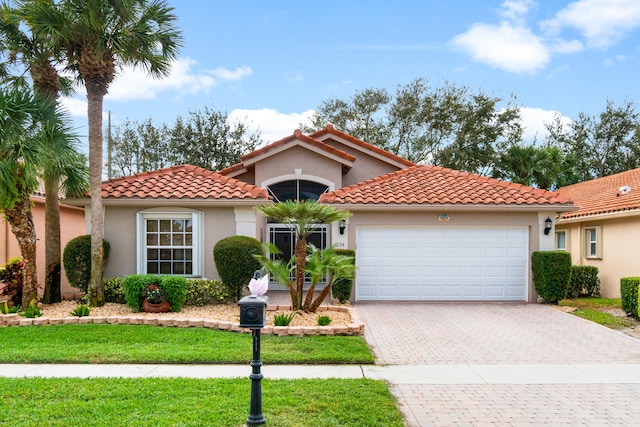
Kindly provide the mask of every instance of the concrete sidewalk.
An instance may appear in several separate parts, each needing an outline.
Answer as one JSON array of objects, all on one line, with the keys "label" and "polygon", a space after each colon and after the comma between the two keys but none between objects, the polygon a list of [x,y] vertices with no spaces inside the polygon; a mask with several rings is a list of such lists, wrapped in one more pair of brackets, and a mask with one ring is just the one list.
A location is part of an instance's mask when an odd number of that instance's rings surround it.
[{"label": "concrete sidewalk", "polygon": [[[556,364],[534,365],[488,365],[473,364],[467,365],[264,365],[261,370],[266,379],[327,378],[367,378],[387,381],[393,384],[448,384],[452,385],[483,384],[640,384],[640,364]],[[176,377],[199,378],[244,378],[249,376],[252,368],[248,365],[180,365],[144,364],[0,364],[0,377],[76,377],[80,378],[101,377]]]}]

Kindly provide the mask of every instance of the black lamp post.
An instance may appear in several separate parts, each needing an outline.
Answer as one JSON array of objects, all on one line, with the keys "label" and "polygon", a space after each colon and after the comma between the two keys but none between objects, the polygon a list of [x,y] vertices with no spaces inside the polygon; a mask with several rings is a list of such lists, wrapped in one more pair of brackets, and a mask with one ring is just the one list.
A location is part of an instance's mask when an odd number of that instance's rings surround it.
[{"label": "black lamp post", "polygon": [[260,359],[260,329],[266,325],[266,309],[268,297],[261,295],[251,295],[241,299],[238,304],[240,308],[240,327],[251,328],[252,332],[253,348],[252,360],[250,364],[252,367],[252,374],[248,377],[252,380],[250,409],[250,413],[246,421],[246,426],[252,426],[264,424],[266,422],[262,412],[262,402],[261,381],[263,377],[260,370],[262,363]]}]

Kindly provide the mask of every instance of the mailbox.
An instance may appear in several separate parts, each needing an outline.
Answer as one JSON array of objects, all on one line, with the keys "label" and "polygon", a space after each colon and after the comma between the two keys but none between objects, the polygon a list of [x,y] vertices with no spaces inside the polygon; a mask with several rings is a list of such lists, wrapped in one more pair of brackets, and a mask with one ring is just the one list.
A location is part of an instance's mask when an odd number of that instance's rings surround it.
[{"label": "mailbox", "polygon": [[240,327],[249,328],[263,328],[266,324],[266,309],[268,301],[268,297],[263,295],[251,295],[242,298],[238,303],[240,308]]}]

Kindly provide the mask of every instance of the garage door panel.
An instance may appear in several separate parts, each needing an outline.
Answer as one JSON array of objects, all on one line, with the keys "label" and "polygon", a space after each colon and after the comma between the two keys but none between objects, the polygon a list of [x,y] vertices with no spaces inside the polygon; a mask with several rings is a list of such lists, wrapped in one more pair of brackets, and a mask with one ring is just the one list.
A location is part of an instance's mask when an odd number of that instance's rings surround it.
[{"label": "garage door panel", "polygon": [[524,227],[482,228],[367,228],[363,227],[356,230],[357,250],[356,300],[525,300],[528,280],[528,229]]}]

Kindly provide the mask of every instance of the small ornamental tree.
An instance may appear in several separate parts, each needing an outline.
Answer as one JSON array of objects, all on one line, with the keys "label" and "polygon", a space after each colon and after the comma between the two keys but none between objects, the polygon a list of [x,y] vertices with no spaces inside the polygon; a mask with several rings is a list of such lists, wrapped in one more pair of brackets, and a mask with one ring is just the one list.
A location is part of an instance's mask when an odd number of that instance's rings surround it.
[{"label": "small ornamental tree", "polygon": [[294,311],[303,309],[303,291],[307,254],[307,237],[322,224],[329,224],[351,217],[351,212],[328,205],[320,204],[313,200],[299,201],[288,200],[271,205],[263,206],[255,208],[265,216],[284,224],[292,230],[296,238],[295,247],[295,286],[288,285]]},{"label": "small ornamental tree", "polygon": [[[87,292],[89,282],[91,275],[91,235],[83,235],[75,238],[69,241],[66,246],[63,253],[63,264],[68,281],[71,286],[81,289],[83,292]],[[103,240],[103,267],[107,263],[110,252],[110,244],[105,240]]]},{"label": "small ornamental tree", "polygon": [[569,290],[569,286],[571,278],[571,258],[570,253],[563,251],[537,251],[532,254],[532,264],[533,280],[537,293],[547,302],[555,302],[566,297]]},{"label": "small ornamental tree", "polygon": [[222,281],[228,289],[229,295],[237,302],[242,296],[244,288],[253,276],[255,271],[262,267],[255,256],[262,253],[261,243],[256,239],[246,236],[230,236],[219,241],[215,244],[213,252],[214,260],[218,273]]}]

